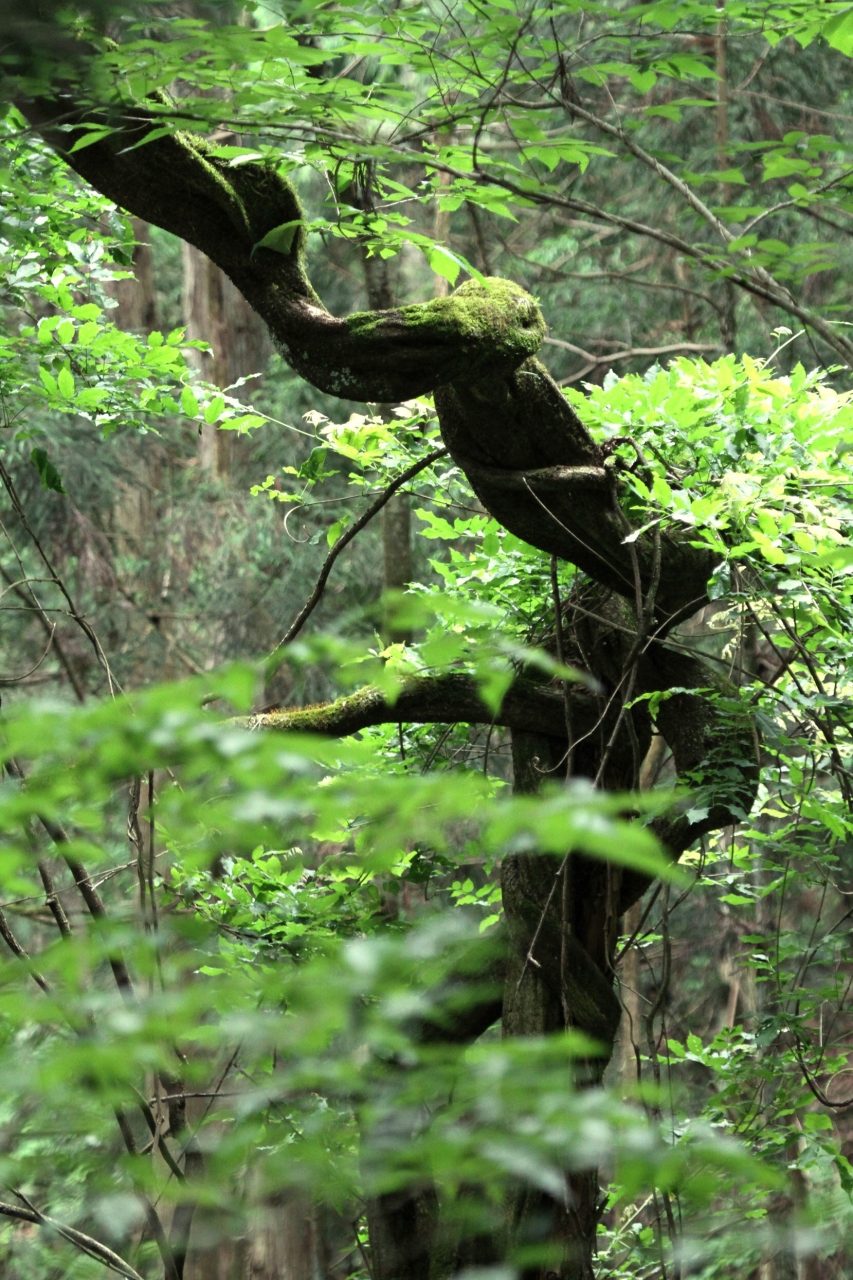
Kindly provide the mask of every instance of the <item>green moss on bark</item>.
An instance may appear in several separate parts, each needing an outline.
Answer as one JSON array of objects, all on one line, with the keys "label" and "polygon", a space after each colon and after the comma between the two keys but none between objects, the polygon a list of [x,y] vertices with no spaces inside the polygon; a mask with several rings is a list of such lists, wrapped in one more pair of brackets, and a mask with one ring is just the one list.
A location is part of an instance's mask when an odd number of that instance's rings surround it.
[{"label": "green moss on bark", "polygon": [[291,366],[315,386],[334,395],[371,402],[405,400],[474,373],[477,378],[492,380],[506,377],[540,347],[546,326],[534,300],[512,282],[497,279],[484,282],[467,282],[449,297],[388,310],[357,313],[343,320],[331,316],[304,292],[297,303],[288,283],[266,286],[267,320],[275,312],[271,328]]},{"label": "green moss on bark", "polygon": [[491,277],[484,282],[468,281],[448,297],[386,311],[355,313],[345,321],[347,337],[356,349],[368,344],[392,342],[419,351],[426,364],[440,354],[441,370],[436,372],[437,382],[446,382],[472,370],[508,373],[540,348],[545,331],[544,319],[533,298],[513,282]]}]

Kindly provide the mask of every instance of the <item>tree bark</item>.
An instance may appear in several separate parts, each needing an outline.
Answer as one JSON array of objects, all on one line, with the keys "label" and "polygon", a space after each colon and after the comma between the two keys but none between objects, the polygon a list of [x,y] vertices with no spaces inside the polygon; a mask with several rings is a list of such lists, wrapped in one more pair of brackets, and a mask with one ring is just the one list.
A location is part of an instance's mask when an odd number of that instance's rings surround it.
[{"label": "tree bark", "polygon": [[322,1216],[317,1206],[298,1196],[274,1198],[261,1208],[251,1222],[241,1280],[325,1280],[328,1270]]},{"label": "tree bark", "polygon": [[[143,563],[150,560],[147,542],[155,522],[157,498],[161,485],[162,451],[158,446],[148,447],[143,453],[138,438],[115,443],[123,463],[115,483],[119,496],[112,509],[111,532],[115,553],[120,557],[131,557]],[[148,223],[132,216],[131,224],[135,241],[132,258],[133,277],[107,283],[106,292],[118,303],[108,316],[120,328],[145,339],[157,326],[157,312],[153,254]],[[156,587],[149,569],[147,588],[154,595]]]},{"label": "tree bark", "polygon": [[[383,508],[381,515],[383,566],[383,588],[386,593],[403,591],[412,579],[412,543],[411,502],[408,494],[398,493],[393,496]],[[362,258],[368,306],[376,312],[393,308],[395,300],[389,260],[376,255],[370,256],[363,249]],[[409,643],[413,637],[411,631],[395,627],[386,610],[383,622],[383,637],[387,643]],[[394,406],[382,406],[382,411],[387,413]]]},{"label": "tree bark", "polygon": [[[566,606],[564,658],[591,673],[601,694],[573,687],[565,704],[560,691],[515,682],[496,721],[512,728],[516,790],[536,792],[543,778],[563,778],[569,753],[566,713],[572,726],[572,773],[616,792],[634,788],[654,730],[645,695],[665,693],[656,713],[656,729],[671,750],[678,781],[703,793],[697,816],[678,806],[651,825],[673,858],[700,835],[745,816],[756,787],[756,740],[748,711],[712,693],[732,693],[703,660],[684,653],[666,639],[675,624],[704,605],[713,556],[692,544],[692,533],[661,529],[657,521],[630,541],[618,473],[537,359],[545,323],[533,299],[509,281],[468,282],[451,295],[413,306],[386,307],[340,319],[327,313],[305,275],[301,222],[286,253],[258,247],[271,228],[302,219],[296,193],[274,169],[250,163],[230,170],[195,136],[176,134],[137,147],[151,127],[137,107],[125,118],[119,106],[110,118],[117,133],[72,153],[76,130],[56,131],[52,118],[70,113],[68,101],[21,103],[27,117],[76,171],[116,202],[180,236],[215,262],[265,321],[291,365],[318,388],[372,402],[395,402],[433,391],[444,441],[489,514],[528,543],[576,565],[592,582]],[[561,863],[546,855],[508,855],[501,871],[507,947],[502,1013],[504,1035],[539,1035],[575,1027],[597,1042],[601,1053],[579,1067],[579,1086],[598,1083],[613,1049],[620,1013],[612,972],[618,921],[648,886],[647,878],[574,854]],[[596,1174],[588,1170],[570,1178],[560,1203],[520,1185],[509,1193],[500,1258],[518,1255],[525,1280],[586,1280],[591,1273],[598,1205]],[[437,1280],[465,1256],[469,1263],[495,1260],[495,1242],[464,1241],[439,1257],[436,1189],[419,1185],[370,1206],[374,1280]],[[275,713],[262,723],[340,733],[386,720],[484,721],[485,711],[466,676],[436,681],[408,682],[393,709],[375,689],[323,708]],[[476,1018],[459,1035],[478,1035]],[[78,120],[106,118],[80,109]],[[452,706],[447,695],[453,688],[463,694]]]},{"label": "tree bark", "polygon": [[[262,372],[270,355],[270,346],[265,327],[257,314],[220,268],[191,243],[183,242],[183,309],[188,339],[206,341],[212,347],[209,354],[188,348],[188,361],[198,368],[203,377],[223,389],[229,388],[241,378]],[[234,464],[236,443],[233,433],[204,424],[201,429],[199,458],[203,471],[214,479],[225,479]],[[242,399],[251,396],[250,384],[244,388],[236,388],[232,393]]]},{"label": "tree bark", "polygon": [[146,222],[136,217],[130,217],[135,243],[132,256],[133,277],[110,282],[106,287],[106,291],[118,304],[110,316],[119,328],[145,336],[155,329],[157,321],[153,252],[149,240],[150,230]]},{"label": "tree bark", "polygon": [[[402,492],[394,495],[382,510],[383,582],[385,592],[399,592],[405,589],[412,580],[412,531],[411,500],[408,493]],[[387,616],[387,610],[383,630],[385,639],[388,643],[411,642],[412,634],[410,630],[397,628]]]}]

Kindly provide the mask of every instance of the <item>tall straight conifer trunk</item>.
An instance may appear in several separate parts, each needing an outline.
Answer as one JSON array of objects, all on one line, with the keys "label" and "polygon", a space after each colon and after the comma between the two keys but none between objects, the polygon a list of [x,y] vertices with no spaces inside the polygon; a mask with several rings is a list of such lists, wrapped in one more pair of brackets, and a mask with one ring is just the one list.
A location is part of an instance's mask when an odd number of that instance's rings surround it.
[{"label": "tall straight conifer trunk", "polygon": [[[182,249],[183,277],[183,311],[188,340],[205,340],[211,347],[210,353],[189,350],[189,361],[197,367],[204,378],[225,390],[242,378],[262,373],[272,352],[265,326],[224,272],[201,251],[185,240]],[[233,468],[237,444],[232,433],[205,424],[202,428],[199,443],[199,458],[202,469],[210,478],[225,479]],[[242,399],[251,395],[252,383],[244,388],[237,388],[231,393]]]}]

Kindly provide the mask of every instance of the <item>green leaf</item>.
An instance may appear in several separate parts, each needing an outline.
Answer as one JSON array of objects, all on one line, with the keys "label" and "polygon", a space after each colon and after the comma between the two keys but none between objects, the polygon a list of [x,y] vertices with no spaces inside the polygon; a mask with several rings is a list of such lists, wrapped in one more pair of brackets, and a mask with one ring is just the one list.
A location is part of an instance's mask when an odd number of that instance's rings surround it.
[{"label": "green leaf", "polygon": [[351,520],[345,516],[334,523],[327,531],[326,540],[329,547],[332,547],[349,524]]},{"label": "green leaf", "polygon": [[105,138],[113,134],[115,130],[108,127],[98,127],[89,130],[85,135],[77,140],[69,149],[69,154],[79,151],[101,141]]},{"label": "green leaf", "polygon": [[204,410],[204,422],[208,425],[213,425],[221,415],[225,407],[225,399],[221,396],[217,396],[207,404]]},{"label": "green leaf", "polygon": [[219,429],[224,430],[232,430],[244,435],[250,431],[265,424],[266,419],[257,414],[248,413],[227,418],[219,423]]},{"label": "green leaf", "polygon": [[830,46],[846,56],[850,56],[853,51],[853,5],[846,10],[834,17],[822,27],[821,34]]},{"label": "green leaf", "polygon": [[184,386],[181,392],[180,402],[184,412],[188,417],[194,418],[198,415],[199,405],[197,398],[193,390],[189,386]]},{"label": "green leaf", "polygon": [[75,392],[75,381],[73,375],[68,367],[63,367],[60,371],[57,378],[57,384],[60,395],[67,400],[73,399]]},{"label": "green leaf", "polygon": [[297,473],[299,478],[314,483],[337,473],[338,472],[326,470],[325,465],[328,449],[323,446],[316,446],[308,457],[301,465]]},{"label": "green leaf", "polygon": [[66,492],[63,486],[59,472],[49,458],[45,450],[40,447],[36,447],[31,450],[30,458],[40,477],[43,489],[62,494]]},{"label": "green leaf", "polygon": [[77,346],[86,348],[97,337],[100,331],[100,326],[94,321],[89,321],[81,326],[77,333]]},{"label": "green leaf", "polygon": [[654,87],[657,82],[657,76],[654,71],[649,70],[641,71],[637,70],[630,73],[629,79],[634,89],[641,94],[646,94]]},{"label": "green leaf", "polygon": [[117,154],[122,155],[135,150],[165,136],[171,135],[174,131],[172,125],[155,128],[146,133],[141,139],[129,146],[121,149]]},{"label": "green leaf", "polygon": [[436,245],[427,251],[427,258],[430,268],[438,275],[448,280],[450,284],[454,285],[460,273],[462,265],[459,260],[451,251],[440,245]]},{"label": "green leaf", "polygon": [[299,228],[304,224],[301,218],[280,224],[268,232],[253,247],[249,257],[253,257],[257,249],[264,248],[285,255],[289,255]]}]

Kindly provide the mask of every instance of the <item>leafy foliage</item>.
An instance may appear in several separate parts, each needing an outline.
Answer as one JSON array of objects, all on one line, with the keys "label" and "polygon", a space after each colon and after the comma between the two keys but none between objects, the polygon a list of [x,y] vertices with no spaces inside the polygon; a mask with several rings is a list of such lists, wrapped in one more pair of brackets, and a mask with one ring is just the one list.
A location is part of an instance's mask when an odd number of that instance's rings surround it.
[{"label": "leafy foliage", "polygon": [[[499,1234],[501,1196],[520,1187],[563,1196],[566,1177],[604,1162],[612,1184],[597,1263],[602,1276],[747,1275],[778,1253],[850,1265],[849,988],[851,565],[851,409],[844,368],[849,293],[847,75],[853,35],[849,5],[662,0],[640,5],[551,5],[254,5],[245,24],[224,8],[178,16],[171,5],[109,5],[77,17],[90,35],[107,10],[121,41],[104,44],[98,69],[63,52],[63,70],[97,101],[113,75],[128,106],[154,110],[164,131],[217,132],[210,154],[236,167],[258,160],[289,175],[318,215],[274,227],[257,245],[287,254],[304,233],[312,266],[386,268],[407,294],[502,270],[534,288],[563,329],[548,349],[572,403],[606,449],[628,519],[683,532],[716,556],[711,606],[670,638],[672,648],[701,653],[734,681],[724,696],[754,714],[762,752],[758,804],[740,825],[688,852],[692,888],[666,865],[642,820],[669,806],[671,774],[642,799],[555,787],[538,798],[508,795],[505,738],[466,726],[381,726],[344,742],[252,732],[261,679],[301,701],[372,681],[392,700],[411,674],[468,672],[494,715],[519,670],[559,682],[577,676],[556,659],[552,565],[481,511],[458,469],[442,459],[417,478],[418,580],[394,609],[411,641],[387,643],[352,606],[377,595],[375,542],[323,619],[335,632],[290,646],[278,676],[250,664],[212,671],[224,651],[257,657],[274,646],[326,551],[354,521],[352,511],[437,443],[430,401],[355,411],[269,379],[249,406],[199,377],[181,324],[131,334],[111,323],[111,289],[132,272],[130,226],[6,118],[2,210],[4,332],[0,336],[0,387],[11,510],[44,540],[15,555],[8,591],[44,575],[45,608],[27,595],[25,620],[4,608],[9,666],[34,649],[29,620],[79,627],[93,653],[77,692],[113,686],[103,646],[38,550],[63,551],[56,515],[114,505],[115,489],[86,477],[114,445],[177,448],[182,423],[250,433],[265,423],[308,419],[297,443],[273,450],[259,432],[240,480],[254,499],[221,515],[178,490],[174,543],[199,524],[215,550],[186,571],[187,590],[210,611],[191,634],[201,661],[167,638],[199,680],[144,690],[163,662],[118,639],[129,696],[73,709],[60,700],[4,707],[0,877],[12,956],[2,974],[3,1145],[0,1180],[55,1219],[113,1243],[147,1278],[169,1265],[147,1209],[156,1202],[190,1208],[218,1240],[239,1236],[271,1197],[299,1192],[333,1205],[350,1223],[346,1272],[358,1272],[365,1198],[434,1178],[468,1235]],[[478,994],[457,982],[501,946],[500,859],[527,848],[559,856],[577,850],[668,880],[622,941],[623,1002],[636,990],[649,1001],[623,1045],[622,1085],[578,1092],[571,1074],[596,1051],[576,1034],[501,1043],[492,1031],[466,1050],[431,1042],[423,1026],[450,1024]],[[101,1264],[60,1235],[9,1228],[3,1244],[10,1276],[100,1275]],[[83,862],[108,904],[88,920],[72,905]],[[281,550],[281,515],[308,533],[311,573]],[[144,554],[127,570],[149,618],[170,567],[148,583]],[[285,562],[292,574],[263,619],[245,603],[268,592]],[[556,595],[582,603],[583,577],[560,565]],[[681,352],[690,354],[621,378],[610,372]],[[116,128],[108,119],[74,144],[80,150]],[[26,75],[54,75],[53,48]],[[775,330],[780,314],[805,330]],[[209,601],[230,590],[230,612]]]}]

